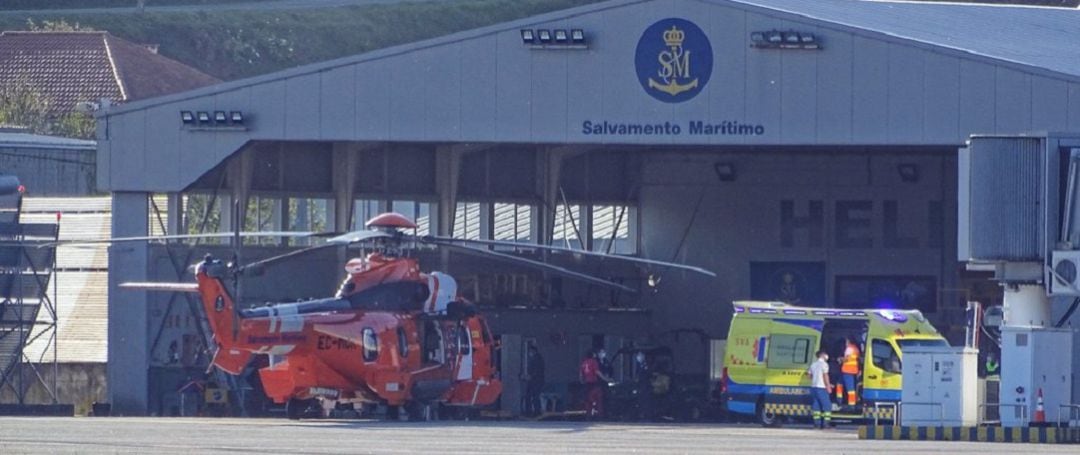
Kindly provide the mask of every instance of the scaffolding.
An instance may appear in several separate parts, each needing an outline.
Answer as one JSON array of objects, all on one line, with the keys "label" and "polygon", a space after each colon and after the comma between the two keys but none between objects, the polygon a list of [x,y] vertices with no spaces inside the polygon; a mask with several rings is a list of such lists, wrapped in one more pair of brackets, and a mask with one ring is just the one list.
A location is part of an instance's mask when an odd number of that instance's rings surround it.
[{"label": "scaffolding", "polygon": [[[15,179],[14,186],[0,181],[0,391],[7,389],[13,391],[18,405],[26,405],[27,392],[34,383],[41,383],[54,404],[58,403],[56,383],[58,375],[57,351],[58,333],[58,315],[54,297],[50,298],[50,284],[54,286],[53,293],[55,297],[55,261],[60,224],[34,223],[19,223],[22,201],[22,188]],[[47,338],[47,346],[36,359],[29,358],[25,347],[43,337]],[[40,370],[44,367],[52,367],[52,381],[47,380]]]}]

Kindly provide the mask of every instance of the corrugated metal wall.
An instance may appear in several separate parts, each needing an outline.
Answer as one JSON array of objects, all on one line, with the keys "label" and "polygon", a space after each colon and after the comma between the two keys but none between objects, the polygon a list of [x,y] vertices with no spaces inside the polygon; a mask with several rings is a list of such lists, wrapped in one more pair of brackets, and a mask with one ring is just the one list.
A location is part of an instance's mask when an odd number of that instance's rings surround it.
[{"label": "corrugated metal wall", "polygon": [[970,174],[969,235],[971,260],[1040,261],[1043,255],[1044,235],[1045,231],[1042,221],[1042,210],[1046,203],[1042,196],[1044,179],[1042,142],[1038,139],[980,137],[972,139],[970,146]]},{"label": "corrugated metal wall", "polygon": [[14,147],[0,147],[0,172],[16,175],[32,196],[81,196],[96,193],[96,151],[92,149],[82,150]]}]

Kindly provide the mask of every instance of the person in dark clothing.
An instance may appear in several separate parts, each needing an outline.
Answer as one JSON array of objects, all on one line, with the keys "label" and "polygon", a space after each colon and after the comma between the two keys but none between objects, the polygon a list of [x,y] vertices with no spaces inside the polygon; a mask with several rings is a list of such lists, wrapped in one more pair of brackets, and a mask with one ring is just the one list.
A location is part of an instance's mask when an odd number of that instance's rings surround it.
[{"label": "person in dark clothing", "polygon": [[635,375],[638,393],[637,402],[640,420],[645,421],[650,421],[654,420],[653,400],[653,390],[652,381],[654,372],[652,365],[649,364],[647,357],[644,352],[640,352],[635,353],[634,361]]},{"label": "person in dark clothing", "polygon": [[545,367],[543,358],[538,351],[536,346],[530,344],[527,352],[526,371],[524,377],[526,385],[525,388],[525,414],[532,416],[541,415],[544,411],[541,404],[540,396],[545,380]]}]

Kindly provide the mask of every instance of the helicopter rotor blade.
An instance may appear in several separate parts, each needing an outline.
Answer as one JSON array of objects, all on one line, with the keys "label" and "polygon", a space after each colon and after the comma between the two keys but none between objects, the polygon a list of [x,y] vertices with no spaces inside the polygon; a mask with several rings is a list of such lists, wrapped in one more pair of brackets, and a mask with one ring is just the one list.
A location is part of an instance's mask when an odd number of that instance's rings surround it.
[{"label": "helicopter rotor blade", "polygon": [[337,245],[358,243],[376,238],[387,238],[396,236],[394,234],[382,231],[370,230],[357,230],[332,237],[326,240],[328,243],[332,243]]},{"label": "helicopter rotor blade", "polygon": [[126,282],[119,284],[120,288],[150,291],[174,292],[195,293],[199,293],[198,283],[152,282]]},{"label": "helicopter rotor blade", "polygon": [[537,249],[605,259],[610,259],[689,271],[716,278],[716,273],[703,268],[676,263],[635,257],[613,255],[597,252],[573,249],[555,246],[531,244],[523,244],[515,242],[494,240],[484,240],[462,239],[432,236],[427,236],[420,239],[426,242],[433,243],[449,243],[469,245],[498,246],[512,247],[518,249]]},{"label": "helicopter rotor blade", "polygon": [[393,235],[385,232],[368,230],[361,230],[343,234],[327,239],[325,243],[293,251],[246,264],[239,268],[237,272],[242,272],[247,269],[253,269],[259,267],[264,267],[270,264],[284,260],[293,258],[324,249],[368,241],[377,238],[383,238],[390,237]]},{"label": "helicopter rotor blade", "polygon": [[498,260],[514,264],[538,269],[569,278],[629,293],[636,293],[635,290],[626,286],[589,275],[572,271],[565,268],[509,254],[497,252],[485,249],[480,249],[448,242],[425,241],[428,243],[433,244],[461,253]]},{"label": "helicopter rotor blade", "polygon": [[[53,242],[47,242],[38,246],[83,246],[106,245],[118,243],[178,240],[199,239],[209,239],[232,238],[236,236],[236,232],[218,232],[216,233],[186,234],[126,237],[121,237],[109,239],[91,240],[76,240]],[[240,237],[248,238],[257,237],[295,237],[302,238],[315,236],[314,232],[298,231],[262,231],[260,232],[242,232],[238,233]]]},{"label": "helicopter rotor blade", "polygon": [[340,246],[340,244],[328,243],[309,247],[274,256],[264,259],[256,261],[241,266],[236,270],[239,273],[249,269],[253,269],[274,263],[304,255],[312,252],[334,247]]}]

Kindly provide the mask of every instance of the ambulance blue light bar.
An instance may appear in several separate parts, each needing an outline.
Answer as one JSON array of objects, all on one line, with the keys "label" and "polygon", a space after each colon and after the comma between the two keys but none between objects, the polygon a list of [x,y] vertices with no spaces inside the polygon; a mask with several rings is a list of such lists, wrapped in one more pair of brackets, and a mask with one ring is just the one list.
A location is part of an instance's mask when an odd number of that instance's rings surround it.
[{"label": "ambulance blue light bar", "polygon": [[882,318],[892,322],[902,323],[908,320],[907,316],[903,313],[898,311],[888,310],[878,310],[877,313]]}]

